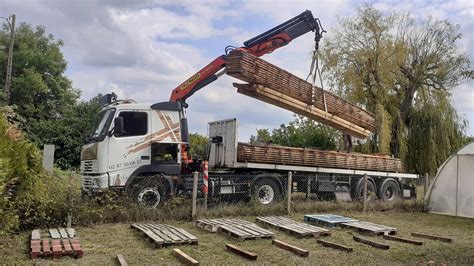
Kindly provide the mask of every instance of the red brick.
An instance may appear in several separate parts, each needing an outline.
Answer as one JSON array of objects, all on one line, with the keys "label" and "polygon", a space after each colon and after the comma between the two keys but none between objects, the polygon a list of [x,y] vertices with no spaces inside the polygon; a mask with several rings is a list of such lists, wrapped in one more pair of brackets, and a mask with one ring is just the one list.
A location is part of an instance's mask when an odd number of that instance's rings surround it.
[{"label": "red brick", "polygon": [[51,255],[51,251],[49,243],[49,239],[43,239],[42,241],[43,255],[47,256]]},{"label": "red brick", "polygon": [[59,239],[55,239],[51,240],[52,249],[52,253],[54,258],[58,258],[62,256],[62,248],[61,243]]},{"label": "red brick", "polygon": [[72,254],[73,252],[72,248],[70,244],[69,239],[61,239],[62,243],[65,253],[68,255]]},{"label": "red brick", "polygon": [[83,256],[83,252],[84,253],[82,248],[78,239],[73,239],[69,242],[71,242],[72,248],[74,250],[76,254],[76,258],[81,258]]}]

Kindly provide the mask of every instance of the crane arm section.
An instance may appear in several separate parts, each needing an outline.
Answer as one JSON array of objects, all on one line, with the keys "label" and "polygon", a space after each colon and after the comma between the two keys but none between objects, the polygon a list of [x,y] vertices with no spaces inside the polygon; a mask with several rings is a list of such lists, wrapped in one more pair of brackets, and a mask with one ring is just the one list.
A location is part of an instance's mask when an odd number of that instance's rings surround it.
[{"label": "crane arm section", "polygon": [[[257,36],[244,42],[244,46],[239,48],[234,49],[241,50],[252,54],[259,57],[265,54],[270,53],[279,48],[286,45],[294,39],[311,31],[315,32],[315,41],[319,41],[321,37],[320,26],[318,19],[315,19],[310,10],[306,11],[295,17]],[[180,102],[185,103],[186,99],[199,90],[218,79],[220,75],[224,74],[224,68],[226,64],[226,55],[225,55],[221,55],[177,87],[171,92],[170,102]],[[226,54],[228,49],[226,47]]]}]

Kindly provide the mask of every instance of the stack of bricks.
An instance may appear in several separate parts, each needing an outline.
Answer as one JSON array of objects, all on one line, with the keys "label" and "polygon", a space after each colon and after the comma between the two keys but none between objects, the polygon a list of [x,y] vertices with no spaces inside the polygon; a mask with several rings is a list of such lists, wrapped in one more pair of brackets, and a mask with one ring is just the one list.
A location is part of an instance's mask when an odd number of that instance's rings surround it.
[{"label": "stack of bricks", "polygon": [[59,258],[63,256],[69,256],[73,257],[78,258],[82,257],[84,253],[80,243],[79,239],[75,238],[75,230],[71,228],[66,229],[62,228],[60,229],[49,229],[48,231],[49,235],[42,237],[42,233],[40,229],[34,229],[32,232],[31,237],[30,254],[32,259],[35,259],[39,257],[48,257]]}]

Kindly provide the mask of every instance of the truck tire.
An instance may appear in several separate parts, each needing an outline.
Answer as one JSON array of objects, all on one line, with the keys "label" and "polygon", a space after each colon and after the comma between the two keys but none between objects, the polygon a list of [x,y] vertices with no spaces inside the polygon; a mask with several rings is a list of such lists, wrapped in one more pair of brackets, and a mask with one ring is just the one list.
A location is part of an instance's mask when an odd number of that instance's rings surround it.
[{"label": "truck tire", "polygon": [[167,199],[168,194],[166,184],[164,179],[161,175],[157,176],[148,177],[144,178],[132,185],[131,190],[130,188],[129,196],[140,206],[148,207],[152,208],[156,208],[164,203]]},{"label": "truck tire", "polygon": [[[358,200],[362,201],[363,199],[364,181],[362,177],[358,182],[352,194],[354,200]],[[367,200],[370,201],[375,199],[376,197],[376,189],[374,183],[369,180],[367,182],[367,189],[368,195]]]},{"label": "truck tire", "polygon": [[390,178],[385,180],[381,183],[379,190],[379,198],[384,201],[393,201],[399,198],[400,196],[400,189],[397,182],[393,179]]},{"label": "truck tire", "polygon": [[270,178],[260,178],[253,184],[252,195],[255,200],[259,203],[265,205],[267,205],[276,202],[280,200],[282,196],[280,189],[276,183]]}]

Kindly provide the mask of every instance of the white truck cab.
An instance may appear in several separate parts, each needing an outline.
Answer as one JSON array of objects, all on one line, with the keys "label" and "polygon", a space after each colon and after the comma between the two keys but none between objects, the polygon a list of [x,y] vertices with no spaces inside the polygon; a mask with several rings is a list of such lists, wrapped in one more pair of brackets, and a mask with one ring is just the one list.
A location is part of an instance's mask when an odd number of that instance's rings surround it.
[{"label": "white truck cab", "polygon": [[[180,103],[165,102],[153,104],[138,104],[132,100],[112,101],[110,96],[109,102],[98,115],[91,135],[81,150],[81,162],[82,188],[83,192],[90,194],[110,188],[122,188],[131,183],[133,177],[159,173],[168,176],[178,175],[181,170],[182,150],[185,146],[183,140],[187,141],[187,125]],[[182,129],[185,130],[183,139]]]}]

